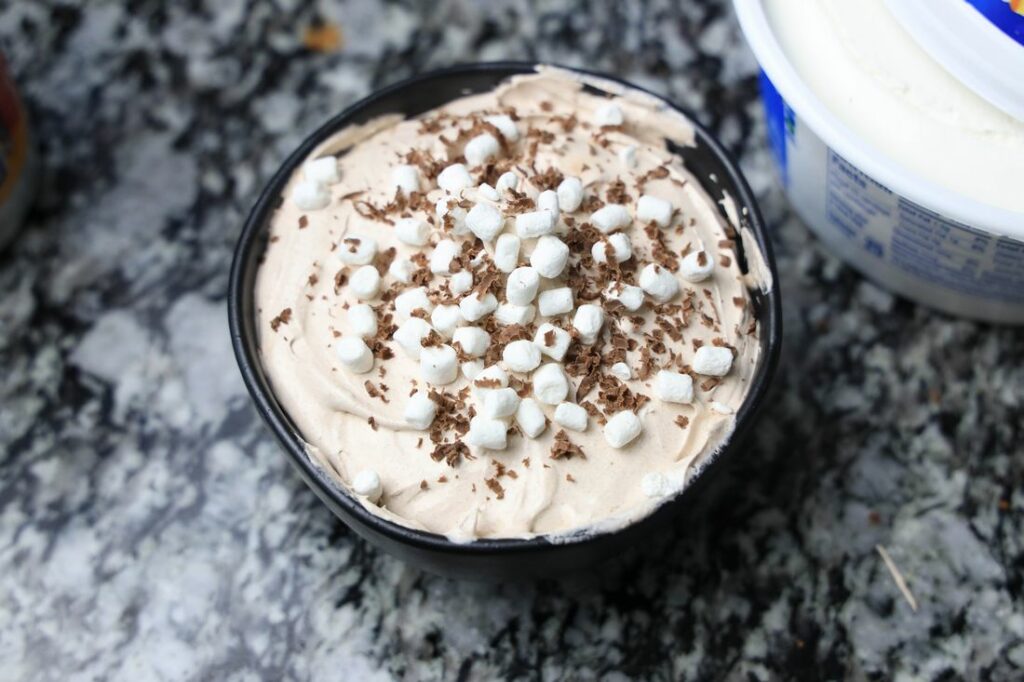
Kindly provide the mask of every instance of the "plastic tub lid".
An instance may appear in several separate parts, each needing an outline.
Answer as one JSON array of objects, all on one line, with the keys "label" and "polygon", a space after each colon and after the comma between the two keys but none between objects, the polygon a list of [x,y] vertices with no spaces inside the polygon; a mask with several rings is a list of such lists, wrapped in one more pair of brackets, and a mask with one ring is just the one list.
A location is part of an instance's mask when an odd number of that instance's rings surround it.
[{"label": "plastic tub lid", "polygon": [[992,104],[1020,121],[1024,121],[1024,6],[1024,0],[886,0],[886,6],[898,22],[927,53],[967,87]]}]

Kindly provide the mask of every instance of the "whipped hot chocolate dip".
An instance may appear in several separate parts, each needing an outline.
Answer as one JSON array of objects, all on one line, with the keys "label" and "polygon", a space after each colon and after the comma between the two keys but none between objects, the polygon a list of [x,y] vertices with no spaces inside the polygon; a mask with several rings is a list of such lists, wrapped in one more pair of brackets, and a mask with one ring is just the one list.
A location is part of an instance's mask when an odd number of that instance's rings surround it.
[{"label": "whipped hot chocolate dip", "polygon": [[[261,356],[276,396],[301,433],[309,454],[375,513],[402,524],[464,540],[613,529],[643,516],[680,489],[728,438],[759,361],[758,324],[747,287],[761,285],[737,263],[737,232],[665,143],[692,144],[692,128],[683,117],[652,97],[632,91],[593,95],[574,74],[543,68],[483,94],[468,96],[409,121],[393,115],[342,131],[316,149],[291,180],[272,219],[270,241],[256,284]],[[752,272],[760,259],[751,240],[744,241]]]}]

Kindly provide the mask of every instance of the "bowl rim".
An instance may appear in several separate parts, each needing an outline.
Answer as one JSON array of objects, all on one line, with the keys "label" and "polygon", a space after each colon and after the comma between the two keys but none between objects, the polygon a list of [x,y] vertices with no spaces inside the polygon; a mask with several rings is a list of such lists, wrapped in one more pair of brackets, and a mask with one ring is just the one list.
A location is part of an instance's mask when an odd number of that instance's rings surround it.
[{"label": "bowl rim", "polygon": [[[659,514],[673,515],[672,509],[688,498],[685,493],[744,435],[754,418],[775,373],[779,358],[782,335],[781,297],[772,246],[754,194],[731,155],[688,109],[679,106],[665,97],[608,74],[546,62],[500,61],[460,64],[420,73],[375,91],[337,113],[304,138],[264,186],[245,221],[233,255],[228,288],[228,319],[232,347],[245,385],[261,417],[320,499],[338,506],[378,534],[403,545],[422,550],[467,556],[503,555],[546,551],[555,546],[585,546],[625,531]],[[706,466],[682,491],[641,517],[611,530],[590,529],[524,538],[479,538],[460,543],[440,534],[412,528],[373,514],[308,456],[298,433],[290,427],[286,414],[269,390],[264,390],[258,375],[259,357],[248,350],[257,346],[247,338],[243,300],[253,294],[244,287],[244,275],[251,250],[259,247],[269,213],[278,205],[281,191],[298,166],[316,146],[363,111],[394,94],[436,80],[487,72],[500,73],[505,78],[536,71],[538,67],[551,67],[618,84],[653,97],[687,118],[694,128],[695,141],[706,145],[721,163],[735,192],[734,200],[756,242],[772,280],[764,295],[759,318],[763,340],[762,362],[753,376],[748,392],[737,413],[733,432]]]}]

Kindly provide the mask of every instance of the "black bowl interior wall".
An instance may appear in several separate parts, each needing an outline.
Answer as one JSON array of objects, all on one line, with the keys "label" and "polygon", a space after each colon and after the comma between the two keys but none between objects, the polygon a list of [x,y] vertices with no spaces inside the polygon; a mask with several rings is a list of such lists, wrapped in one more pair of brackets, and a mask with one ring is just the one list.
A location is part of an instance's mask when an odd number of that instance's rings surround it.
[{"label": "black bowl interior wall", "polygon": [[[488,91],[512,75],[533,72],[535,66],[525,63],[492,63],[450,68],[416,77],[381,90],[340,113],[314,132],[284,163],[261,194],[244,227],[236,249],[230,277],[229,322],[233,347],[246,385],[259,412],[308,485],[337,516],[361,536],[384,550],[428,571],[456,577],[487,579],[514,579],[544,577],[592,565],[629,547],[688,508],[727,459],[739,455],[738,446],[749,429],[776,366],[781,336],[780,299],[771,248],[753,195],[733,161],[704,128],[695,123],[696,147],[674,148],[711,196],[720,196],[723,190],[733,197],[745,223],[751,230],[774,277],[770,290],[751,294],[761,325],[761,359],[747,398],[738,413],[735,432],[716,457],[683,492],[645,518],[613,532],[575,536],[552,542],[542,537],[527,539],[483,539],[459,545],[444,537],[403,527],[372,514],[307,456],[296,428],[274,397],[259,356],[254,301],[254,282],[268,236],[269,219],[291,174],[318,144],[344,127],[397,111],[412,118],[464,95]],[[741,245],[738,254],[745,267]]]}]

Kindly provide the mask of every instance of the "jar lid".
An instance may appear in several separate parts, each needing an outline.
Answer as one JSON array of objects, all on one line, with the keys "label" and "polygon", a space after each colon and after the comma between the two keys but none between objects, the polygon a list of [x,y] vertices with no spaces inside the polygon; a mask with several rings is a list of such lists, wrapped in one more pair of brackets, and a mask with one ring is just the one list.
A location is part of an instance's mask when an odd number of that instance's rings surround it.
[{"label": "jar lid", "polygon": [[886,6],[897,21],[927,53],[967,87],[992,104],[1017,119],[1024,121],[1024,6],[1024,0],[886,0]]}]

